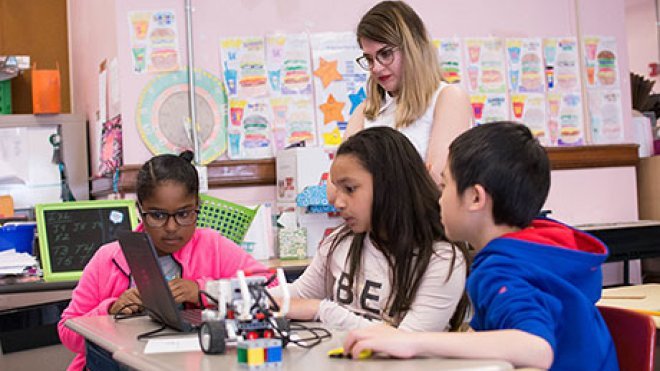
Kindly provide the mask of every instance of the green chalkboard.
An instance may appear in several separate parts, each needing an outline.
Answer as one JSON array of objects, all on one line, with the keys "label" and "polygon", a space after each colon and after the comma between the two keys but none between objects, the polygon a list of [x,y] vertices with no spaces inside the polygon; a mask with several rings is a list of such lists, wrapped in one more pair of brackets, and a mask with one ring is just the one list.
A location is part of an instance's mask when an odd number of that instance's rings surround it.
[{"label": "green chalkboard", "polygon": [[84,201],[43,204],[35,205],[36,216],[39,240],[40,259],[45,282],[78,280],[85,266],[100,246],[117,239],[117,231],[126,230],[133,230],[137,224],[137,217],[135,201],[131,200],[102,200],[98,201]]}]

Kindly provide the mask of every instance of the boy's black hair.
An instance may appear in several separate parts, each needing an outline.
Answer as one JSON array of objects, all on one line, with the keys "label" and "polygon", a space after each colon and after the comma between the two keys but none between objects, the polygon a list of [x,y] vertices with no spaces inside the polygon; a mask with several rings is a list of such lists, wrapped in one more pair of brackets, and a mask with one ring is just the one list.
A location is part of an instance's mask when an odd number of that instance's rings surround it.
[{"label": "boy's black hair", "polygon": [[162,182],[173,181],[181,184],[185,186],[189,194],[197,196],[199,191],[199,183],[197,171],[191,162],[193,158],[193,152],[189,151],[184,151],[180,155],[168,154],[159,155],[153,157],[144,164],[138,173],[137,178],[137,198],[139,203],[151,197],[155,188]]},{"label": "boy's black hair", "polygon": [[480,184],[493,199],[493,218],[496,225],[516,226],[522,228],[527,227],[538,214],[546,200],[550,186],[550,164],[545,150],[538,142],[526,126],[515,122],[502,121],[490,123],[475,127],[458,136],[450,145],[448,162],[459,196],[469,187]]}]

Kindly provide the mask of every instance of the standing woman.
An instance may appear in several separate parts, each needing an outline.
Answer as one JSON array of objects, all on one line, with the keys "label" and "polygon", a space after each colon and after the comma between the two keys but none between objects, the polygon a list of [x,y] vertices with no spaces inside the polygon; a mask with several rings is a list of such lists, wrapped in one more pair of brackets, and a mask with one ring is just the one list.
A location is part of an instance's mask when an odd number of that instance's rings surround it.
[{"label": "standing woman", "polygon": [[349,121],[345,134],[345,139],[365,128],[376,126],[388,126],[400,131],[410,139],[421,156],[436,183],[443,168],[451,141],[472,125],[472,110],[467,93],[459,87],[442,81],[441,71],[436,51],[424,24],[412,8],[402,1],[383,1],[371,8],[362,18],[357,28],[357,36],[363,55],[357,59],[357,63],[371,74],[367,83],[367,100],[357,107]]}]

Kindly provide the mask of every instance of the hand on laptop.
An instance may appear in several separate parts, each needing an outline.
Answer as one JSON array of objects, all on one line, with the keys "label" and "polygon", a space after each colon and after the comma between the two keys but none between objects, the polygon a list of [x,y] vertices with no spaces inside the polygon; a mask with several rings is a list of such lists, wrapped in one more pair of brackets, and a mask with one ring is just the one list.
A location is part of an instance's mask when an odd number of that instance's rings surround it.
[{"label": "hand on laptop", "polygon": [[140,312],[142,309],[142,301],[140,297],[139,291],[135,288],[130,288],[124,292],[110,308],[109,310],[109,314],[116,314],[120,312],[124,314],[131,314]]},{"label": "hand on laptop", "polygon": [[194,281],[186,279],[180,278],[175,278],[168,282],[173,297],[176,303],[180,303],[187,302],[199,305],[199,288],[198,284]]}]

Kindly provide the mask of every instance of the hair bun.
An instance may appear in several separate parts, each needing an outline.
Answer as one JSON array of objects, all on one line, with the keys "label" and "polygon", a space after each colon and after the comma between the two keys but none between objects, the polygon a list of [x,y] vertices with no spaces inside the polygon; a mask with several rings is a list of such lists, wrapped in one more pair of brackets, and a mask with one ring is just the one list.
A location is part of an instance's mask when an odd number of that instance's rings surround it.
[{"label": "hair bun", "polygon": [[185,152],[180,153],[179,157],[187,161],[187,162],[191,162],[192,161],[194,157],[194,153],[192,151],[188,150],[184,151]]}]

